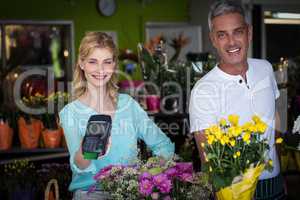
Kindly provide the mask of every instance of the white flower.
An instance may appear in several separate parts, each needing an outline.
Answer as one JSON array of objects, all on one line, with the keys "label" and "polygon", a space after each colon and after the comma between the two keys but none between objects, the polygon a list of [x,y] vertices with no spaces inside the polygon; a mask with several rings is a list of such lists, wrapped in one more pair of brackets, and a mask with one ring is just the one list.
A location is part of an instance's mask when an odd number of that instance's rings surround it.
[{"label": "white flower", "polygon": [[300,115],[299,115],[294,123],[293,130],[293,131],[291,132],[296,133],[300,134]]}]

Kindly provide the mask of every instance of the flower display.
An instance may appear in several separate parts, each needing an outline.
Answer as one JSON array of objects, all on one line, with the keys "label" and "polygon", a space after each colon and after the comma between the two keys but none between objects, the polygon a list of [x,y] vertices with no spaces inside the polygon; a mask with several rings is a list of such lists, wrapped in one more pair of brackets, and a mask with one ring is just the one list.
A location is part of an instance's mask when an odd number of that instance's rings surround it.
[{"label": "flower display", "polygon": [[[211,194],[212,188],[208,183],[208,177],[201,173],[194,173],[193,170],[192,163],[176,162],[172,160],[166,161],[158,157],[152,157],[146,162],[137,161],[136,165],[128,166],[118,165],[105,167],[93,177],[105,192],[106,191],[110,193],[113,199],[127,200],[142,199],[146,200],[149,199],[165,200],[170,199],[208,199]],[[90,193],[94,190],[95,186],[91,188]]]},{"label": "flower display", "polygon": [[[34,95],[27,98],[28,97],[23,97],[22,100],[26,106],[30,107],[31,108],[45,108],[47,109],[45,113],[44,113],[40,116],[42,120],[45,127],[49,129],[56,129],[58,128],[56,120],[58,111],[59,110],[67,103],[70,96],[69,94],[65,92],[58,91],[52,93],[47,96],[37,93]],[[48,108],[52,108],[52,110],[50,109]]]},{"label": "flower display", "polygon": [[[239,115],[229,115],[227,119],[221,119],[217,125],[214,125],[205,130],[205,134],[207,138],[207,143],[202,143],[201,145],[204,149],[206,162],[204,168],[204,169],[210,176],[210,178],[214,187],[217,192],[217,196],[223,192],[227,197],[223,199],[244,199],[236,193],[246,192],[240,189],[242,185],[250,195],[249,200],[254,193],[256,184],[259,176],[264,169],[272,169],[272,160],[269,159],[268,154],[269,147],[267,139],[263,136],[268,126],[263,122],[259,116],[253,116],[252,120],[242,125],[239,124]],[[280,139],[276,142],[281,142]],[[234,194],[236,198],[233,198]]]}]

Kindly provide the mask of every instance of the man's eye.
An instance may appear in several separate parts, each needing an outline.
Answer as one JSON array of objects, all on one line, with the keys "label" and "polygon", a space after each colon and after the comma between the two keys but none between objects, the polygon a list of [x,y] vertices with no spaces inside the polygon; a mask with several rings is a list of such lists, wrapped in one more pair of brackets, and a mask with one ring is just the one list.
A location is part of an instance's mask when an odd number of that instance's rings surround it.
[{"label": "man's eye", "polygon": [[244,30],[237,30],[235,33],[235,35],[243,35],[244,34]]},{"label": "man's eye", "polygon": [[218,33],[217,36],[220,40],[221,39],[225,37],[225,33]]}]

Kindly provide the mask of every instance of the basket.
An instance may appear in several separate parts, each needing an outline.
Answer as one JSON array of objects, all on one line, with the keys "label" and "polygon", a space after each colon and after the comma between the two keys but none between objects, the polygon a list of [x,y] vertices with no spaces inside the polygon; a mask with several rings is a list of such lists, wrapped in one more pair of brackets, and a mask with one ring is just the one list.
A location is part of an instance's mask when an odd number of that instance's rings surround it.
[{"label": "basket", "polygon": [[[44,195],[45,195],[44,200],[59,200],[59,188],[58,183],[56,179],[51,179],[47,184]],[[54,191],[55,195],[53,194],[53,190],[51,190],[52,186],[51,188],[52,184],[54,187]]]}]

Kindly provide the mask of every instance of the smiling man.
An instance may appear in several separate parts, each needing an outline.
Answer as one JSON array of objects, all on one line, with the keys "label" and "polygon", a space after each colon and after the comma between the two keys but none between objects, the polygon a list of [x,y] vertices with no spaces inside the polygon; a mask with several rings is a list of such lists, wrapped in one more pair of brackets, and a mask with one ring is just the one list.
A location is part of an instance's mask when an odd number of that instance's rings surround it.
[{"label": "smiling man", "polygon": [[247,57],[248,48],[252,39],[252,27],[248,21],[242,6],[234,1],[217,1],[211,8],[208,18],[210,33],[210,39],[218,54],[219,62],[211,71],[198,81],[192,91],[189,110],[190,115],[191,131],[195,136],[200,155],[201,161],[205,162],[203,151],[200,144],[207,141],[203,133],[205,129],[231,114],[236,114],[240,116],[240,125],[251,120],[252,115],[258,115],[269,125],[264,135],[268,140],[270,148],[269,157],[273,160],[274,168],[272,172],[264,171],[261,176],[257,186],[255,199],[259,200],[264,199],[284,199],[284,193],[282,177],[280,173],[279,161],[274,144],[275,138],[275,100],[279,97],[279,93],[271,64],[265,60],[255,59]]}]

